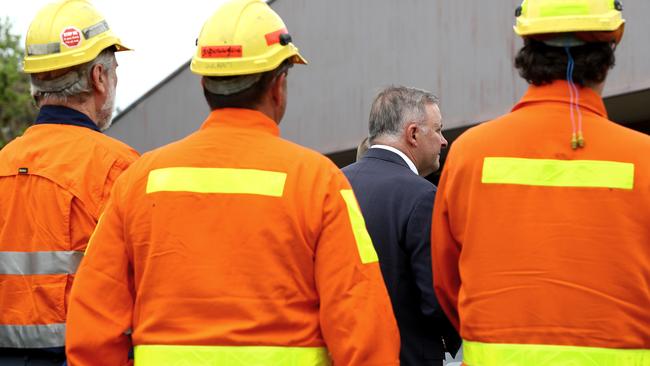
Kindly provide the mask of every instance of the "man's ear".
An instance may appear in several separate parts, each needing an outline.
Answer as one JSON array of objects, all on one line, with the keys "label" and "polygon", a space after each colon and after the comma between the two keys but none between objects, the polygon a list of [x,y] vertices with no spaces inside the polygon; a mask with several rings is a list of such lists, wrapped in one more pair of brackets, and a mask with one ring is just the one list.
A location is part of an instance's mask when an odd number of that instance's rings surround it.
[{"label": "man's ear", "polygon": [[275,105],[280,105],[284,99],[286,91],[285,84],[286,86],[286,73],[282,73],[275,78],[274,78],[270,86],[272,99]]},{"label": "man's ear", "polygon": [[103,64],[95,64],[91,69],[90,76],[92,83],[92,87],[98,92],[103,95],[108,93],[107,87],[108,83],[108,74],[104,68]]},{"label": "man's ear", "polygon": [[406,125],[405,132],[405,139],[409,146],[412,146],[417,147],[418,145],[418,141],[419,135],[418,137],[419,129],[417,123],[413,122],[411,122]]}]

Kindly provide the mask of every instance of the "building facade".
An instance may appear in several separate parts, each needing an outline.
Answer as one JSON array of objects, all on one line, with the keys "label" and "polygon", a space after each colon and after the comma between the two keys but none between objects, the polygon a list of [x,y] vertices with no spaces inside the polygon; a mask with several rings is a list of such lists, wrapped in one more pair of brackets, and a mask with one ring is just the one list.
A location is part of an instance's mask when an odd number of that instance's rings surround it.
[{"label": "building facade", "polygon": [[[296,45],[310,62],[309,66],[297,66],[290,70],[288,110],[281,126],[282,136],[326,154],[341,166],[351,162],[358,142],[367,134],[367,121],[372,98],[384,85],[399,84],[431,90],[440,97],[445,132],[450,142],[466,128],[506,113],[528,87],[514,69],[513,60],[522,43],[512,30],[518,0],[487,1],[465,0],[443,1],[411,0],[392,1],[382,0],[276,0],[272,5],[285,21]],[[189,71],[189,61],[117,116],[108,133],[144,152],[181,138],[198,128],[209,112],[198,77]],[[625,35],[616,52],[617,62],[607,81],[604,95],[611,119],[647,133],[650,128],[650,50],[646,38],[650,32],[650,2],[646,0],[626,0],[624,14],[627,21]]]}]

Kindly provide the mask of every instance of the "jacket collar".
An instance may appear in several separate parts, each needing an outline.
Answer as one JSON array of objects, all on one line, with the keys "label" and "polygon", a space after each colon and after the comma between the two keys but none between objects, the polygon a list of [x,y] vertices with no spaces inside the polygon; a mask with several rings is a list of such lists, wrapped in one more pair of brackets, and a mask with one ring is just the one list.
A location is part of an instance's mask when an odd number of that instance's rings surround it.
[{"label": "jacket collar", "polygon": [[278,137],[280,132],[278,125],[274,121],[264,114],[258,111],[249,109],[228,108],[213,110],[201,126],[201,129],[229,127],[234,128],[253,129],[263,131],[271,134]]},{"label": "jacket collar", "polygon": [[57,105],[44,105],[40,110],[33,125],[44,124],[58,124],[71,125],[89,128],[98,132],[101,132],[99,128],[92,119],[90,119],[87,115],[76,110],[68,107]]},{"label": "jacket collar", "polygon": [[[566,80],[557,80],[549,84],[538,86],[531,85],[520,101],[513,107],[512,111],[529,106],[538,102],[556,102],[568,104],[571,103],[569,85]],[[607,113],[601,96],[590,88],[578,86],[579,90],[579,96],[577,103],[581,109],[588,110],[601,116],[607,119]]]},{"label": "jacket collar", "polygon": [[419,175],[417,168],[413,162],[408,156],[398,149],[394,147],[386,145],[377,144],[375,145],[370,146],[370,149],[383,149],[389,151],[390,151],[396,154],[406,163],[409,168],[414,174]]},{"label": "jacket collar", "polygon": [[411,170],[404,160],[404,159],[397,154],[391,151],[385,149],[377,148],[371,148],[363,155],[362,159],[377,159],[382,160],[400,165],[407,169]]}]

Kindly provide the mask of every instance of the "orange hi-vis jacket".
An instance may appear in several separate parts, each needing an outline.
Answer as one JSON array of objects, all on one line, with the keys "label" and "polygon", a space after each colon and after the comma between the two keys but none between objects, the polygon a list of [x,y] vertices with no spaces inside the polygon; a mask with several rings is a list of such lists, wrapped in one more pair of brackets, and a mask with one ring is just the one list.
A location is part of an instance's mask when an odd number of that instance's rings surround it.
[{"label": "orange hi-vis jacket", "polygon": [[60,106],[43,106],[35,125],[28,128],[23,136],[16,139],[0,151],[0,348],[47,348],[64,346],[66,314],[68,297],[77,267],[116,178],[138,156],[136,152],[124,144],[101,133],[88,117],[74,110]]},{"label": "orange hi-vis jacket", "polygon": [[556,81],[549,85],[532,86],[510,114],[468,130],[453,144],[443,171],[435,204],[432,231],[432,252],[435,289],[441,305],[464,339],[464,362],[468,365],[650,365],[650,137],[608,121],[602,98],[589,88],[580,88],[578,102],[585,139],[585,147],[573,150],[570,144],[572,132],[569,87],[567,81]]},{"label": "orange hi-vis jacket", "polygon": [[326,365],[399,365],[399,335],[375,253],[350,184],[332,162],[321,155],[280,138],[277,124],[259,111],[243,109],[220,109],[212,112],[200,130],[184,139],[144,155],[117,181],[107,208],[91,240],[72,291],[67,338],[67,357],[71,366],[126,365],[129,347],[133,344],[136,366],[181,364],[317,366]]}]

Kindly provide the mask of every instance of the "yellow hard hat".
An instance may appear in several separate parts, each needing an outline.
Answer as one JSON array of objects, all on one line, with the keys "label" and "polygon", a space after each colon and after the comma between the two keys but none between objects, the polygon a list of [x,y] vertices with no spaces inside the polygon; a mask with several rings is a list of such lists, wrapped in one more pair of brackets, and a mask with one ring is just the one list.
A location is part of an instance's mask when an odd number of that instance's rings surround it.
[{"label": "yellow hard hat", "polygon": [[[515,33],[523,37],[530,36],[557,33],[573,33],[586,40],[601,41],[620,41],[623,31],[624,20],[622,16],[622,3],[617,0],[523,0],[522,5],[516,9],[516,24],[514,28]],[[584,32],[600,34],[594,39],[579,36]]]},{"label": "yellow hard hat", "polygon": [[36,15],[28,30],[25,43],[24,73],[37,73],[61,69],[89,62],[96,58],[103,49],[113,46],[119,51],[129,50],[110,29],[103,16],[86,0],[65,0],[48,4]]},{"label": "yellow hard hat", "polygon": [[191,63],[191,71],[197,74],[205,76],[231,76],[253,74],[272,70],[276,68],[285,60],[290,59],[292,63],[307,64],[294,45],[282,19],[263,0],[232,0],[222,5],[205,23],[197,41],[197,49]]}]

